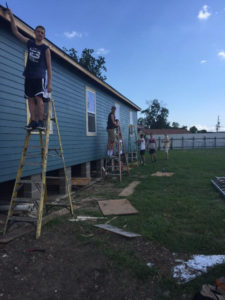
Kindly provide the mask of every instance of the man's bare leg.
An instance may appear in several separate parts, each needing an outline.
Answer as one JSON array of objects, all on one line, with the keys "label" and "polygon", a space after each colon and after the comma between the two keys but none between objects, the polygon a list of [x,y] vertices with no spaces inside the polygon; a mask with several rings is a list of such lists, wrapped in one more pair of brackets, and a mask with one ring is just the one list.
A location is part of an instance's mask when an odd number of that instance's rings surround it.
[{"label": "man's bare leg", "polygon": [[40,121],[43,121],[44,117],[44,105],[42,97],[38,96],[34,97],[36,98],[38,111],[38,116]]},{"label": "man's bare leg", "polygon": [[33,98],[28,98],[28,101],[29,109],[31,117],[31,121],[36,121],[35,110],[36,105],[35,103],[35,99]]}]

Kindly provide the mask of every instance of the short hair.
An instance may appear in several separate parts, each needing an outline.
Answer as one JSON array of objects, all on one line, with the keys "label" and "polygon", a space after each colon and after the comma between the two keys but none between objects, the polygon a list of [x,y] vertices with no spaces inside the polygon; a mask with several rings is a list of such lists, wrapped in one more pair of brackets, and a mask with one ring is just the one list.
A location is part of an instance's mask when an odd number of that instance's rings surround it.
[{"label": "short hair", "polygon": [[111,109],[116,109],[116,106],[112,106]]},{"label": "short hair", "polygon": [[46,30],[44,26],[40,25],[38,25],[37,27],[36,25],[35,31],[39,28],[40,28],[46,32]]},{"label": "short hair", "polygon": [[141,139],[144,135],[142,134],[140,135]]}]

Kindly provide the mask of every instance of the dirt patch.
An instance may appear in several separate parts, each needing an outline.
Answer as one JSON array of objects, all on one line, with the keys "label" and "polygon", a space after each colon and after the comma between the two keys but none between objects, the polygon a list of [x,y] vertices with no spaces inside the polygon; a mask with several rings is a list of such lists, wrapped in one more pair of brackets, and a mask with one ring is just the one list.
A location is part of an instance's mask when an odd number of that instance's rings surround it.
[{"label": "dirt patch", "polygon": [[[33,235],[30,234],[16,240],[0,249],[0,255],[1,259],[0,268],[0,294],[3,299],[30,299],[41,299],[45,300],[56,299],[145,299],[150,292],[150,284],[144,291],[140,288],[145,284],[141,283],[125,270],[118,270],[112,266],[107,256],[102,253],[97,245],[91,240],[80,240],[80,230],[85,232],[79,226],[66,222],[59,226],[45,229],[40,240],[34,240]],[[151,288],[151,296],[154,292]],[[46,250],[39,252],[38,249]]]},{"label": "dirt patch", "polygon": [[[39,299],[45,300],[66,299],[89,299],[93,300],[98,299],[151,300],[166,299],[160,295],[164,293],[159,286],[160,278],[165,275],[172,278],[171,271],[177,257],[167,249],[142,237],[130,240],[94,227],[95,222],[69,222],[70,215],[52,221],[43,228],[42,235],[39,240],[34,240],[34,232],[28,234],[15,240],[8,244],[0,247],[0,295],[1,299],[25,300],[30,299],[34,300]],[[84,211],[99,213],[98,200],[105,199],[105,190],[109,200],[113,194],[115,198],[122,190],[109,182],[99,183],[73,196],[73,203],[81,208],[75,211],[77,215]],[[175,299],[166,291],[168,295],[167,299]],[[150,262],[152,267],[145,266]]]}]

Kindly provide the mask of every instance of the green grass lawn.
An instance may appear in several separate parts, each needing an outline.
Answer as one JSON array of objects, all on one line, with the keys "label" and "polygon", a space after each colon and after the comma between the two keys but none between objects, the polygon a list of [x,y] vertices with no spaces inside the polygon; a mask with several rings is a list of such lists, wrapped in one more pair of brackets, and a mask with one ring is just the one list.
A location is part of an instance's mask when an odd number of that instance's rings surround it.
[{"label": "green grass lawn", "polygon": [[[148,239],[157,241],[163,246],[175,252],[187,253],[214,254],[225,253],[225,201],[212,185],[210,181],[214,176],[225,176],[225,149],[212,149],[208,150],[174,150],[170,152],[170,156],[168,161],[165,160],[165,153],[161,151],[157,153],[157,163],[151,163],[147,152],[146,156],[147,162],[146,166],[133,169],[131,177],[147,176],[141,179],[141,183],[136,189],[134,194],[128,198],[139,212],[137,215],[121,217],[114,221],[114,225],[121,226],[127,223],[127,229],[141,234]],[[164,167],[167,172],[174,172],[173,177],[153,177],[150,175],[156,171],[162,171]],[[135,178],[126,177],[120,185],[125,186]]]},{"label": "green grass lawn", "polygon": [[[132,169],[130,176],[124,176],[121,183],[116,179],[108,178],[109,182],[115,184],[107,191],[107,186],[97,191],[96,197],[100,196],[104,199],[118,199],[118,187],[123,188],[133,181],[139,179],[141,183],[137,186],[133,195],[127,197],[139,212],[137,215],[119,216],[110,223],[121,228],[125,225],[126,230],[139,233],[148,240],[158,243],[173,252],[184,254],[225,254],[225,200],[213,186],[210,181],[215,176],[225,176],[225,149],[179,150],[170,151],[169,161],[165,161],[165,152],[157,152],[157,163],[151,163],[148,153],[146,153],[147,165]],[[147,289],[149,280],[154,283],[156,290],[156,300],[167,299],[174,300],[193,299],[193,295],[201,289],[202,284],[207,283],[215,284],[215,279],[225,275],[225,264],[212,268],[208,272],[186,284],[179,285],[171,276],[162,275],[156,267],[151,269],[146,266],[146,262],[136,256],[134,251],[117,249],[110,239],[96,236],[84,238],[81,233],[80,237],[84,242],[98,247],[99,251],[108,257],[111,267],[126,270],[139,280],[144,281],[140,285],[142,289]],[[175,173],[172,177],[151,177],[152,173],[164,170]],[[92,233],[93,225],[86,223],[79,224],[81,232]],[[113,218],[109,215],[108,219]]]}]

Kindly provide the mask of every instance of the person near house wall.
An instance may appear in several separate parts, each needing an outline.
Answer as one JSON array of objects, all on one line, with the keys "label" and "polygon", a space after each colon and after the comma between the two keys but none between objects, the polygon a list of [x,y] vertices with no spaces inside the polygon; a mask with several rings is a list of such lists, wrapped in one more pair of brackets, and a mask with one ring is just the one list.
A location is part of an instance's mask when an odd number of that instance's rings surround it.
[{"label": "person near house wall", "polygon": [[[31,116],[31,119],[29,124],[25,126],[25,129],[30,130],[37,129],[41,130],[45,130],[44,121],[44,106],[43,99],[49,98],[48,93],[52,92],[52,76],[51,59],[51,55],[49,47],[45,45],[43,41],[45,37],[45,28],[39,24],[34,31],[35,39],[30,39],[25,36],[18,31],[12,11],[9,9],[5,10],[9,15],[11,23],[11,28],[14,35],[21,41],[27,45],[28,55],[26,66],[23,74],[25,78],[25,94],[28,99],[29,108]],[[37,108],[38,116],[38,120],[36,120],[36,106]]]}]

